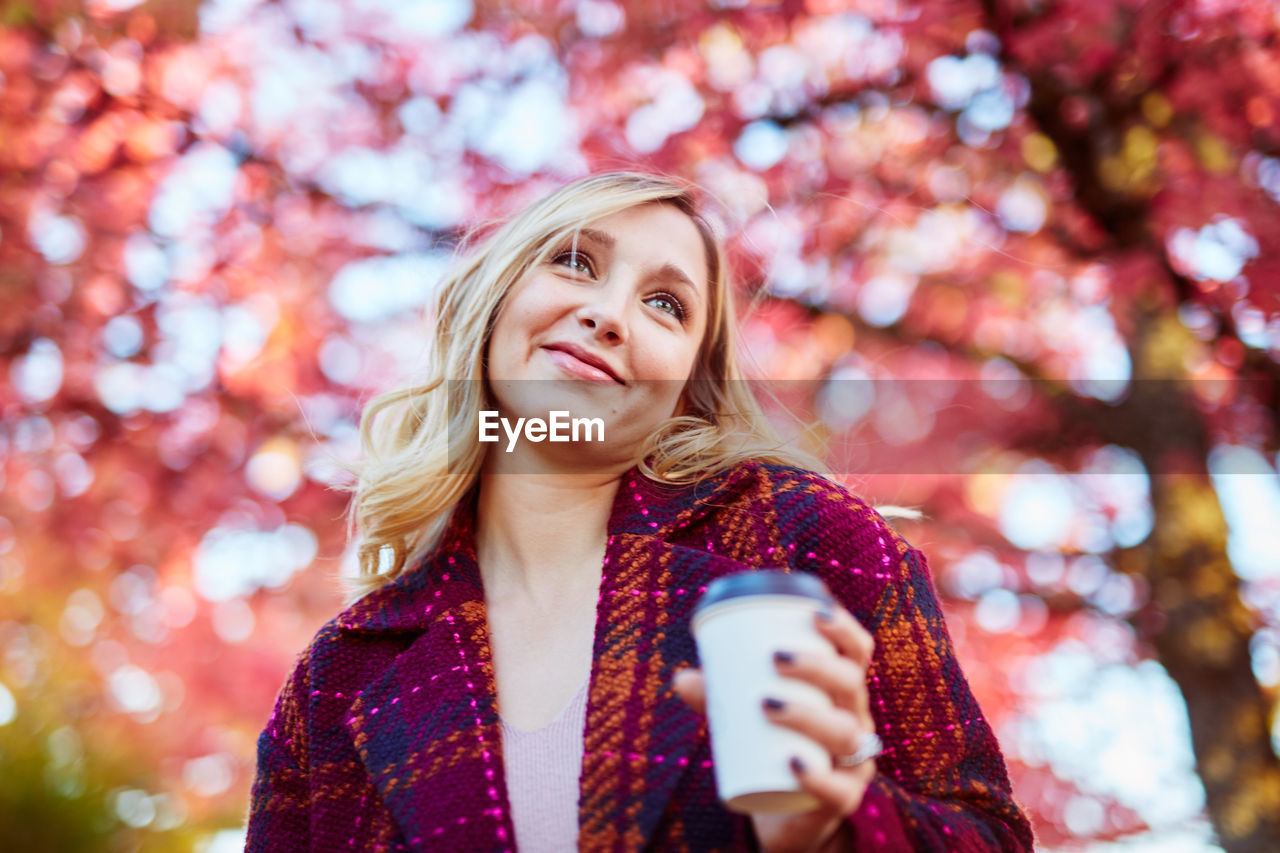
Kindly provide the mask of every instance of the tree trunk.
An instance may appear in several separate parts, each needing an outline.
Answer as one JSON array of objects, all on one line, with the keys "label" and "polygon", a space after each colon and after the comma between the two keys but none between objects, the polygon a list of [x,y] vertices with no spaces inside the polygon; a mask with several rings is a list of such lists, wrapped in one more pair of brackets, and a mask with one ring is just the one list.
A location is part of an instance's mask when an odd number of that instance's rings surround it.
[{"label": "tree trunk", "polygon": [[[1197,769],[1206,791],[1208,813],[1223,847],[1230,853],[1272,853],[1280,849],[1280,764],[1269,737],[1272,705],[1253,675],[1249,645],[1257,620],[1240,599],[1238,579],[1227,556],[1227,524],[1206,466],[1211,442],[1185,372],[1184,354],[1198,344],[1176,317],[1174,305],[1195,291],[1167,262],[1162,234],[1153,233],[1148,200],[1110,190],[1100,178],[1105,139],[1118,138],[1129,121],[1137,119],[1138,98],[1108,101],[1108,70],[1101,71],[1084,94],[1065,90],[1051,72],[1019,67],[1008,45],[1018,37],[1019,21],[1007,2],[980,0],[990,27],[1002,40],[1002,61],[1027,79],[1032,90],[1026,112],[1053,142],[1074,185],[1074,199],[1107,236],[1105,250],[1114,257],[1145,256],[1152,281],[1146,286],[1155,297],[1144,307],[1131,340],[1134,381],[1130,400],[1104,415],[1103,431],[1140,454],[1150,475],[1155,527],[1147,543],[1136,550],[1152,591],[1151,611],[1134,620],[1186,700]],[[1064,120],[1063,101],[1078,93],[1100,100],[1103,107],[1089,126],[1075,127]],[[1273,364],[1264,373],[1274,377]]]},{"label": "tree trunk", "polygon": [[[1165,396],[1161,408],[1141,404],[1130,410],[1149,412],[1136,427],[1145,438],[1134,443],[1150,474],[1155,526],[1143,548],[1145,574],[1151,585],[1155,620],[1143,620],[1159,660],[1180,689],[1187,706],[1197,769],[1205,788],[1209,815],[1228,853],[1272,853],[1280,848],[1280,762],[1270,744],[1270,702],[1253,675],[1249,645],[1257,620],[1240,599],[1238,579],[1226,553],[1228,529],[1215,488],[1203,464],[1211,447],[1187,381],[1147,380],[1154,392]],[[1142,316],[1135,342],[1135,368],[1149,375],[1166,375],[1182,359],[1160,359],[1159,353],[1181,352],[1194,342],[1175,316]],[[1183,347],[1168,346],[1180,337]]]}]

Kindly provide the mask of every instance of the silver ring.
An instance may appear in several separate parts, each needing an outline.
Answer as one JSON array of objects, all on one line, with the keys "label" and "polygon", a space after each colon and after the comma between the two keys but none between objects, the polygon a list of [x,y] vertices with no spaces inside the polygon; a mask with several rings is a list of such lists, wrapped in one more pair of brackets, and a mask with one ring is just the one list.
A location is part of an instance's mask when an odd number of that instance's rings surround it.
[{"label": "silver ring", "polygon": [[883,740],[874,732],[869,732],[859,739],[856,751],[852,754],[834,757],[835,766],[846,768],[855,767],[882,754],[884,749]]}]

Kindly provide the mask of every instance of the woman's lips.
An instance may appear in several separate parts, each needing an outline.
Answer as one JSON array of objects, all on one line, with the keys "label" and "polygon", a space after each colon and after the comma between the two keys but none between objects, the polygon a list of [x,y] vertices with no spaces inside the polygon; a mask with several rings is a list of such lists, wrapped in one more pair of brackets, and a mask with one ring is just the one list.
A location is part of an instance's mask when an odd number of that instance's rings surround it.
[{"label": "woman's lips", "polygon": [[615,378],[602,370],[579,359],[567,352],[557,349],[544,348],[550,359],[564,370],[580,378],[597,381],[616,383]]}]

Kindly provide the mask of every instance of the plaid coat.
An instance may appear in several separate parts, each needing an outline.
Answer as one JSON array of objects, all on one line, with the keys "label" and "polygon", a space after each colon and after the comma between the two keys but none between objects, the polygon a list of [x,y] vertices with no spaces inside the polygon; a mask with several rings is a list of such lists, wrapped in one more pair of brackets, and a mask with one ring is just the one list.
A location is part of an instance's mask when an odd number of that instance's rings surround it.
[{"label": "plaid coat", "polygon": [[[909,546],[866,504],[829,480],[795,468],[748,462],[692,488],[665,488],[632,471],[623,477],[611,512],[589,687],[579,805],[580,850],[757,850],[749,818],[725,811],[716,798],[706,724],[673,693],[669,679],[681,667],[698,664],[688,620],[701,590],[717,576],[756,567],[815,572],[876,639],[876,649],[867,677],[873,715],[886,747],[860,808],[848,818],[861,849],[968,851],[1031,850],[1032,831],[1013,799],[998,746],[957,664],[923,555]],[[474,503],[465,500],[454,513],[438,548],[417,567],[358,601],[321,629],[286,682],[259,742],[247,850],[422,850],[499,851],[516,847],[504,779],[501,733],[483,594],[474,547]]]}]

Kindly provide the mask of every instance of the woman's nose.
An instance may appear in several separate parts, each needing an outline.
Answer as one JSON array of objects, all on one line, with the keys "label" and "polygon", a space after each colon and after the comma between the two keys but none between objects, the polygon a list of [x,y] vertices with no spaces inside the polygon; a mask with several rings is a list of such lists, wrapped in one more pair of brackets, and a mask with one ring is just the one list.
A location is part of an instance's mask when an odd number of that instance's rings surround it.
[{"label": "woman's nose", "polygon": [[578,309],[578,320],[595,338],[613,343],[621,342],[627,338],[626,308],[623,288],[605,285],[591,292],[591,296]]}]

